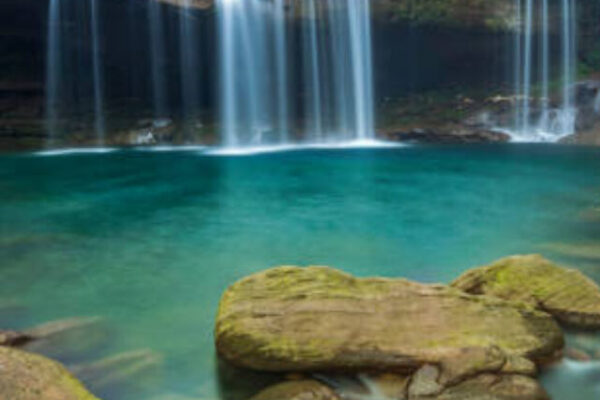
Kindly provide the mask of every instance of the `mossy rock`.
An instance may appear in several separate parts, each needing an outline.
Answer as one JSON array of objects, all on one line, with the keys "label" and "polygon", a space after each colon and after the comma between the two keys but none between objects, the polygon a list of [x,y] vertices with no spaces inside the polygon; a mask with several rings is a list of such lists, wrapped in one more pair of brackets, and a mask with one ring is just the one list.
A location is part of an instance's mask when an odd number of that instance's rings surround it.
[{"label": "mossy rock", "polygon": [[15,400],[99,400],[88,392],[83,385],[70,374],[63,366],[56,362],[41,356],[6,347],[0,347],[0,399]]},{"label": "mossy rock", "polygon": [[539,255],[525,255],[504,258],[488,266],[476,268],[466,272],[451,284],[452,286],[471,294],[491,296],[507,300],[523,302],[553,315],[557,320],[566,325],[577,328],[600,328],[600,290],[597,284],[577,270],[564,268],[557,265]]},{"label": "mossy rock", "polygon": [[223,295],[217,316],[215,334],[219,355],[237,366],[266,371],[323,371],[374,370],[410,372],[425,364],[442,365],[442,381],[453,382],[461,377],[487,371],[501,372],[508,364],[519,365],[518,359],[540,360],[551,356],[563,346],[563,334],[551,316],[523,304],[486,297],[468,295],[456,289],[440,285],[425,285],[400,279],[358,278],[328,267],[279,267],[250,276],[232,285]]}]

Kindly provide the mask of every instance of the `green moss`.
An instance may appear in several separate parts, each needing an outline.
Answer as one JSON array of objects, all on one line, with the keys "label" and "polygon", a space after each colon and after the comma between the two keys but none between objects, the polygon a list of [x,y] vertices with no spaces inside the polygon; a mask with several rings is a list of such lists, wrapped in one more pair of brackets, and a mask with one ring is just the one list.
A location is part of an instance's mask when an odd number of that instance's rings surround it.
[{"label": "green moss", "polygon": [[392,14],[393,18],[408,20],[418,24],[434,24],[462,28],[483,28],[496,31],[511,29],[514,23],[513,3],[505,0],[421,0],[417,1],[411,0],[397,0],[392,3],[388,3],[381,7],[387,12]]},{"label": "green moss", "polygon": [[[567,324],[580,325],[600,325],[600,290],[596,284],[578,271],[561,267],[538,255],[508,257],[498,261],[487,267],[476,268],[462,275],[452,285],[469,293],[485,294],[508,300],[515,300],[524,302],[554,314],[558,319]],[[588,320],[582,320],[581,315],[587,316]]]}]

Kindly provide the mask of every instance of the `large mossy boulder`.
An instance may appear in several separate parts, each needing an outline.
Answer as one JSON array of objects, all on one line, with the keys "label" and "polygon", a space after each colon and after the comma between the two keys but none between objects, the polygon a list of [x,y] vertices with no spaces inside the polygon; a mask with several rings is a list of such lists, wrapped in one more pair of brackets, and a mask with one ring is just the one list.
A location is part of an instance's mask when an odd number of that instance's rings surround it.
[{"label": "large mossy boulder", "polygon": [[62,366],[56,362],[41,356],[10,348],[0,346],[0,399],[15,400],[98,400],[87,391],[82,384],[78,381]]},{"label": "large mossy boulder", "polygon": [[487,297],[470,295],[456,289],[440,285],[425,285],[400,279],[358,278],[327,267],[279,267],[250,276],[229,287],[223,295],[217,316],[215,335],[218,352],[224,358],[237,366],[266,371],[322,371],[375,370],[406,372],[414,371],[426,364],[440,365],[442,370],[439,382],[445,385],[460,381],[460,377],[486,372],[530,373],[533,369],[530,360],[538,361],[550,357],[563,346],[563,335],[553,318],[526,305]]},{"label": "large mossy boulder", "polygon": [[561,267],[538,255],[510,256],[490,265],[473,269],[465,273],[452,283],[454,287],[471,294],[492,296],[503,299],[522,302],[552,314],[557,320],[566,325],[579,328],[600,328],[600,290],[594,282],[576,270]]}]

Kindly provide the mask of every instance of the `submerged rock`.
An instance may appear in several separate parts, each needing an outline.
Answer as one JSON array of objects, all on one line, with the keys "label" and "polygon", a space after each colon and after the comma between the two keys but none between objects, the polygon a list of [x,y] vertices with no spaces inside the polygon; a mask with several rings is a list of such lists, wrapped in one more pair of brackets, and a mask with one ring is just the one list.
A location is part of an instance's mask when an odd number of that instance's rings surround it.
[{"label": "submerged rock", "polygon": [[23,333],[31,337],[33,340],[25,346],[26,350],[43,354],[52,358],[56,358],[62,360],[81,359],[86,357],[93,351],[98,349],[107,343],[110,332],[105,320],[100,317],[76,317],[48,322],[26,330]]},{"label": "submerged rock", "polygon": [[56,362],[41,356],[6,347],[0,347],[0,399],[15,400],[98,400],[62,366]]},{"label": "submerged rock", "polygon": [[600,243],[596,242],[586,242],[584,243],[550,243],[540,246],[546,251],[565,257],[595,262],[600,261]]},{"label": "submerged rock", "polygon": [[492,296],[503,299],[522,302],[545,311],[551,314],[562,323],[576,328],[600,328],[600,290],[596,284],[577,270],[563,268],[538,255],[508,257],[498,261],[489,266],[476,268],[466,272],[451,284],[452,286],[471,294]]},{"label": "submerged rock", "polygon": [[150,350],[143,349],[119,354],[89,363],[75,366],[70,370],[90,387],[95,392],[100,393],[108,388],[112,391],[117,391],[124,386],[131,387],[140,386],[148,388],[155,381],[160,372],[162,365],[162,357],[158,354]]},{"label": "submerged rock", "polygon": [[485,400],[549,400],[549,396],[536,380],[530,377],[509,374],[505,375],[482,374],[477,376],[470,378],[454,386],[449,387],[439,394],[432,397],[409,397],[410,400],[464,400],[468,399]]},{"label": "submerged rock", "polygon": [[0,346],[5,346],[18,347],[23,345],[29,342],[34,338],[26,334],[20,332],[14,331],[6,331],[0,330]]},{"label": "submerged rock", "polygon": [[341,398],[330,388],[315,380],[301,380],[295,381],[284,382],[267,388],[251,398],[251,400],[340,400]]},{"label": "submerged rock", "polygon": [[439,285],[425,285],[399,279],[357,278],[328,267],[279,267],[250,276],[232,285],[223,295],[217,316],[215,333],[217,350],[221,356],[238,366],[267,371],[299,371],[374,370],[412,372],[427,364],[437,365],[440,369],[439,383],[445,385],[460,381],[461,377],[470,376],[485,372],[500,372],[508,365],[519,365],[526,370],[531,365],[525,359],[539,360],[551,356],[563,346],[563,335],[553,318],[526,305],[485,297],[468,295],[456,289]]}]

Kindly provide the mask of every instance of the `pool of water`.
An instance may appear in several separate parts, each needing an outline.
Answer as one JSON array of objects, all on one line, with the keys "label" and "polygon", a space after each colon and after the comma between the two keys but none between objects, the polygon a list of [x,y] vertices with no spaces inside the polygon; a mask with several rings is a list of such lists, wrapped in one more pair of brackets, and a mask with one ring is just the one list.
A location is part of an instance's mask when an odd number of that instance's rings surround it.
[{"label": "pool of water", "polygon": [[[144,389],[162,399],[169,393],[212,399],[234,399],[231,384],[219,384],[212,334],[215,313],[221,292],[236,279],[268,267],[283,264],[336,266],[359,276],[405,277],[426,282],[448,282],[466,269],[510,254],[535,252],[578,267],[600,281],[600,149],[538,145],[435,147],[293,151],[244,157],[215,156],[198,151],[116,151],[100,153],[17,154],[0,156],[0,300],[18,304],[21,311],[2,318],[6,328],[20,328],[51,320],[74,316],[102,316],[111,330],[110,341],[88,357],[98,357],[138,349],[150,349],[163,360],[141,389],[101,389],[105,400],[151,398],[139,392]],[[558,400],[596,400],[600,392],[600,368],[593,363],[582,367],[571,362],[546,373],[544,383]]]}]

